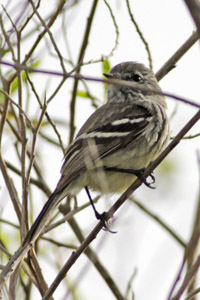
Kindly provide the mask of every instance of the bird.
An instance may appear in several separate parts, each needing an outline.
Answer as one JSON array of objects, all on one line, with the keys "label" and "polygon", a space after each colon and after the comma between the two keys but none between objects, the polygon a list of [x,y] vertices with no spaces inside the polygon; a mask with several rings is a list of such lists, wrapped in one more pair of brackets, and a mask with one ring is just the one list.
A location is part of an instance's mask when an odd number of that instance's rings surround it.
[{"label": "bird", "polygon": [[[20,250],[18,248],[18,261],[24,256],[39,236],[44,228],[51,218],[52,214],[63,198],[72,193],[77,194],[81,189],[86,188],[89,196],[89,190],[99,191],[102,194],[107,194],[120,193],[126,190],[138,177],[148,186],[150,186],[142,175],[144,170],[164,149],[168,143],[169,139],[169,123],[166,111],[167,107],[165,98],[152,71],[142,64],[134,61],[126,61],[118,64],[111,69],[110,73],[104,73],[104,76],[113,82],[108,83],[107,96],[107,102],[99,108],[89,117],[76,136],[74,140],[66,151],[61,169],[61,176],[54,191],[47,201],[25,237]],[[2,276],[7,276],[6,272],[2,271]],[[122,83],[133,83],[126,85]]]}]

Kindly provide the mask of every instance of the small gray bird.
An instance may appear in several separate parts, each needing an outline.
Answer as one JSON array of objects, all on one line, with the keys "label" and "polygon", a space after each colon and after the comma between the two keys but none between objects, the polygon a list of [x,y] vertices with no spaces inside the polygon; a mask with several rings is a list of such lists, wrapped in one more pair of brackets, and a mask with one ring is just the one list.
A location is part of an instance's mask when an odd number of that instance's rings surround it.
[{"label": "small gray bird", "polygon": [[[162,151],[167,145],[169,138],[169,124],[166,112],[167,105],[164,96],[153,91],[162,92],[153,73],[143,65],[135,62],[125,62],[119,64],[112,68],[110,74],[104,74],[107,78],[124,80],[130,82],[137,83],[138,88],[132,87],[128,87],[118,84],[108,84],[107,103],[95,111],[88,119],[80,130],[72,144],[67,149],[61,171],[61,177],[54,191],[46,203],[24,240],[22,247],[18,250],[19,254],[19,258],[24,256],[29,249],[31,244],[35,241],[46,225],[55,209],[63,198],[69,193],[76,193],[83,188],[91,189],[99,191],[103,194],[108,193],[119,193],[123,191],[131,185],[137,177],[142,178],[141,171],[149,165]],[[5,272],[8,268],[3,271],[2,275],[6,277],[9,274]],[[139,90],[140,85],[143,90]]]}]

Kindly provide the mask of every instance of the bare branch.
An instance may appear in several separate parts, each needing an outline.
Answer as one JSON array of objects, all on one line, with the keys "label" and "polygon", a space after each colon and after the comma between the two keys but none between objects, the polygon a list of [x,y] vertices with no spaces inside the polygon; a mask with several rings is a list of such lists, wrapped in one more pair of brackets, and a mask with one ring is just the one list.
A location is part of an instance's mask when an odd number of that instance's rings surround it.
[{"label": "bare branch", "polygon": [[[43,298],[42,300],[47,300],[49,296],[51,296],[54,292],[57,287],[72,266],[83,252],[96,237],[98,233],[99,233],[103,226],[102,222],[99,222],[96,226],[82,243],[76,251],[72,253],[72,254],[56,277],[54,281]],[[152,172],[159,164],[174,148],[178,144],[181,139],[200,118],[200,109],[194,116],[184,127],[178,134],[176,137],[169,145],[149,167],[145,170],[144,175],[146,177],[152,173]],[[132,193],[142,184],[138,178],[119,198],[109,210],[106,214],[107,218],[108,219],[112,218],[114,213],[115,213]],[[12,265],[10,265],[6,271],[9,273]],[[5,274],[4,276],[6,276],[6,272]]]},{"label": "bare branch", "polygon": [[[142,91],[151,92],[156,94],[160,94],[173,99],[180,101],[184,103],[195,107],[200,108],[200,104],[196,103],[196,102],[179,96],[174,94],[163,91],[162,92],[157,90],[149,89],[135,83],[117,79],[104,79],[86,76],[84,76],[79,74],[71,75],[65,75],[62,73],[55,71],[50,71],[38,69],[34,69],[26,67],[22,65],[16,67],[18,68],[33,72],[46,74],[58,76],[64,76],[74,78],[78,80],[84,80],[89,81],[102,82],[111,83],[115,85],[121,85],[127,87],[135,88]],[[9,66],[13,66],[13,64],[4,61],[0,61],[0,64],[3,64]]]},{"label": "bare branch", "polygon": [[199,34],[197,31],[193,33],[183,44],[172,56],[160,69],[156,74],[156,77],[158,81],[160,80],[173,69],[176,65],[176,64],[191,47],[199,40]]},{"label": "bare branch", "polygon": [[109,59],[109,57],[113,56],[115,51],[116,51],[119,44],[119,28],[118,26],[115,18],[111,8],[109,4],[106,0],[104,0],[104,2],[106,5],[110,13],[115,29],[116,34],[115,43],[115,44],[110,53],[111,54],[105,55],[107,56],[103,55],[103,59],[106,60],[104,59]]},{"label": "bare branch", "polygon": [[[81,69],[81,66],[80,66],[83,61],[85,53],[88,43],[90,33],[93,20],[97,5],[98,1],[99,0],[93,0],[93,4],[91,9],[90,14],[87,20],[87,23],[85,31],[84,36],[80,50],[78,59],[77,64],[79,67],[76,72],[76,74],[79,74]],[[70,103],[70,128],[69,143],[71,143],[74,137],[75,131],[75,107],[77,94],[78,84],[79,81],[75,78],[72,90],[72,97]]]},{"label": "bare branch", "polygon": [[37,9],[32,0],[28,0],[30,4],[31,3],[34,13],[36,14],[42,25],[45,29],[46,32],[48,33],[53,46],[59,58],[62,69],[62,70],[64,74],[67,73],[66,70],[64,63],[64,61],[59,49],[55,41],[52,33],[49,28],[49,26],[47,26],[45,22],[40,15]]},{"label": "bare branch", "polygon": [[168,299],[171,300],[179,300],[181,296],[193,278],[198,270],[198,269],[200,265],[200,256],[198,256],[195,262],[192,266],[188,271],[180,288],[174,297]]},{"label": "bare branch", "polygon": [[200,9],[200,4],[199,0],[184,0],[184,1],[188,7],[189,10],[193,18],[199,33],[200,35],[200,13],[199,15]]},{"label": "bare branch", "polygon": [[148,57],[149,62],[149,66],[152,71],[153,69],[152,58],[148,43],[147,42],[145,39],[143,34],[138,25],[138,24],[135,19],[132,12],[131,11],[129,0],[126,0],[126,4],[128,9],[128,12],[132,22],[133,22],[134,25],[138,34],[142,41],[146,49]]},{"label": "bare branch", "polygon": [[10,197],[12,200],[13,205],[17,216],[20,224],[21,220],[21,205],[18,198],[17,192],[13,183],[13,181],[8,174],[7,170],[6,165],[0,153],[0,168],[9,193]]},{"label": "bare branch", "polygon": [[153,213],[148,209],[140,202],[136,200],[132,197],[129,197],[129,198],[131,201],[132,202],[143,211],[149,216],[155,220],[155,221],[159,223],[159,225],[167,231],[182,247],[186,247],[186,243],[182,240],[180,236],[178,236],[176,232],[160,218],[156,215]]}]

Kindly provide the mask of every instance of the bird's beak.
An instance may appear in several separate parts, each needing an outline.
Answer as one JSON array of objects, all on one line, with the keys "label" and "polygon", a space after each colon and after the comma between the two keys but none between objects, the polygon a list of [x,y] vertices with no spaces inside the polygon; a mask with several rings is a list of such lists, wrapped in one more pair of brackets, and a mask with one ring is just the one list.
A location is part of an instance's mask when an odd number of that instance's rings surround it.
[{"label": "bird's beak", "polygon": [[103,73],[104,76],[109,79],[113,79],[114,78],[113,74],[109,73]]}]

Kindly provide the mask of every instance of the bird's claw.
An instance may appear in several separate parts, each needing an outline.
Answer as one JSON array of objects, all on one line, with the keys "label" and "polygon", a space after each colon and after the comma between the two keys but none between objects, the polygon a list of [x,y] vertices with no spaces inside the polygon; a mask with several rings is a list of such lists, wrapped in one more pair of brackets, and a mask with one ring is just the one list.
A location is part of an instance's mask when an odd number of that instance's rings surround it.
[{"label": "bird's claw", "polygon": [[139,169],[141,170],[136,170],[135,173],[136,176],[148,187],[152,189],[154,189],[156,188],[151,185],[155,183],[155,177],[152,173],[148,176],[150,176],[152,180],[153,181],[149,183],[148,181],[147,183],[147,179],[144,177],[144,173],[145,169]]},{"label": "bird's claw", "polygon": [[113,231],[109,229],[109,221],[107,215],[107,213],[105,212],[101,213],[101,214],[96,211],[95,214],[96,218],[101,221],[101,222],[103,225],[103,230],[107,231],[114,234],[118,232],[117,231]]}]

